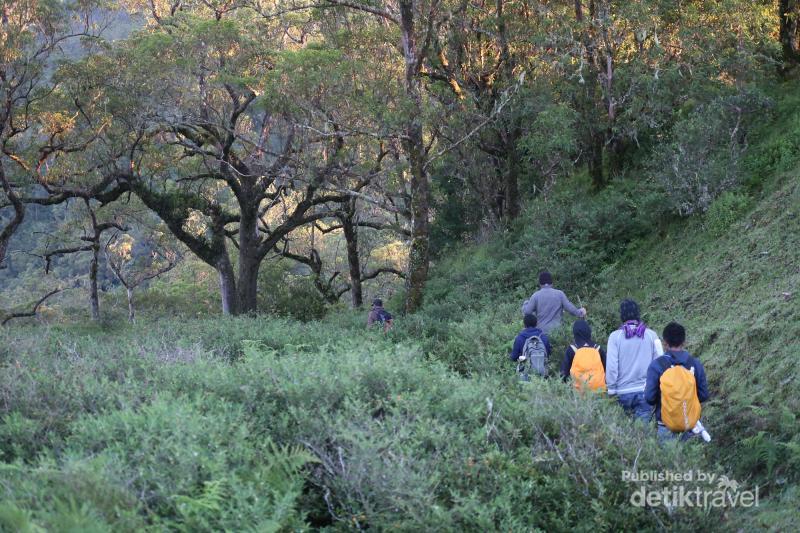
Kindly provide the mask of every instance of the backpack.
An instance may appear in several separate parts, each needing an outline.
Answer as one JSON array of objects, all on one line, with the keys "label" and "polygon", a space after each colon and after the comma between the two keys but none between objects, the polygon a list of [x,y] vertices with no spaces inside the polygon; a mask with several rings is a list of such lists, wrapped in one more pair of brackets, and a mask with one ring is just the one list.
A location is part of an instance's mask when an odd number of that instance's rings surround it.
[{"label": "backpack", "polygon": [[605,377],[605,373],[599,350],[599,345],[578,348],[573,345],[574,357],[570,373],[574,381],[574,385],[577,390],[582,391],[587,389],[595,391],[602,391],[606,390]]},{"label": "backpack", "polygon": [[696,381],[693,366],[689,369],[673,361],[668,369],[664,371],[660,378],[661,403],[661,415],[662,423],[673,432],[683,432],[692,430],[700,419],[701,413],[701,407],[697,393]]},{"label": "backpack", "polygon": [[547,353],[545,345],[543,341],[540,337],[535,335],[526,340],[522,350],[522,355],[527,359],[518,365],[517,370],[522,374],[521,379],[524,381],[530,381],[530,375],[533,371],[540,376],[546,377],[547,373]]}]

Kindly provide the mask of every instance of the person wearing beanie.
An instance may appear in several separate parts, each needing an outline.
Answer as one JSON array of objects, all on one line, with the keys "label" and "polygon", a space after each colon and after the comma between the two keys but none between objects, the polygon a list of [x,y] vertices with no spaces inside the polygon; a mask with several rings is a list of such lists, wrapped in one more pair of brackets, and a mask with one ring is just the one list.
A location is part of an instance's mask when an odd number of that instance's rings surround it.
[{"label": "person wearing beanie", "polygon": [[368,327],[376,323],[382,324],[384,327],[384,331],[391,329],[393,322],[393,316],[383,308],[383,303],[381,299],[375,298],[373,301],[371,309],[369,313],[367,323]]},{"label": "person wearing beanie", "polygon": [[588,322],[582,319],[576,321],[573,325],[572,331],[573,331],[574,344],[567,347],[561,367],[561,373],[562,377],[565,382],[569,380],[571,376],[572,365],[576,350],[585,347],[595,347],[599,351],[600,359],[604,369],[606,365],[606,352],[601,346],[593,341],[591,328]]},{"label": "person wearing beanie", "polygon": [[546,271],[542,271],[539,275],[539,281],[540,289],[532,294],[530,298],[524,302],[521,309],[523,315],[534,314],[537,318],[538,326],[543,332],[547,333],[560,326],[564,310],[579,318],[584,318],[587,311],[583,308],[578,308],[571,302],[561,290],[553,288],[553,282],[552,275]]},{"label": "person wearing beanie", "polygon": [[548,357],[552,350],[548,337],[537,325],[537,318],[533,315],[529,314],[524,316],[523,321],[524,329],[516,336],[512,347],[512,351],[509,356],[512,361],[517,361],[522,354],[525,343],[530,337],[539,336],[544,344]]},{"label": "person wearing beanie", "polygon": [[608,341],[606,364],[606,379],[607,391],[610,396],[615,396],[626,413],[649,423],[651,416],[651,408],[645,400],[645,390],[647,379],[647,372],[651,362],[665,353],[658,335],[641,320],[639,306],[634,300],[626,299],[621,302],[620,311],[621,327],[610,334]]}]

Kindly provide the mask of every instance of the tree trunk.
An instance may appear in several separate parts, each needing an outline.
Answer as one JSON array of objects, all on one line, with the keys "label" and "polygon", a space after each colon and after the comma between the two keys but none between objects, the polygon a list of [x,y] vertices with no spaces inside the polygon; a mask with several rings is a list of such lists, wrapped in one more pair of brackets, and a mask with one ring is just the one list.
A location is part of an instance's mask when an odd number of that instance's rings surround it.
[{"label": "tree trunk", "polygon": [[405,130],[403,145],[410,164],[410,178],[412,237],[409,255],[406,302],[406,312],[416,311],[422,305],[429,266],[429,226],[430,190],[425,165],[425,147],[421,120],[422,110],[422,99],[420,83],[421,53],[416,42],[413,0],[400,0],[400,23],[402,46],[405,63],[405,92],[412,104]]},{"label": "tree trunk", "polygon": [[518,185],[520,164],[519,155],[516,146],[517,137],[516,132],[510,132],[507,144],[507,159],[508,167],[505,174],[504,193],[504,197],[505,217],[507,221],[512,221],[517,218],[520,213],[520,208],[519,189]]},{"label": "tree trunk", "polygon": [[97,277],[98,273],[99,251],[99,243],[95,242],[92,248],[92,258],[90,266],[90,292],[91,312],[92,320],[96,321],[100,321],[100,313],[98,287]]},{"label": "tree trunk", "polygon": [[129,322],[132,323],[135,321],[135,316],[133,296],[133,292],[132,288],[126,288],[128,307],[129,314],[128,315]]},{"label": "tree trunk", "polygon": [[589,132],[588,147],[589,152],[587,161],[589,173],[592,183],[594,189],[599,190],[605,187],[606,183],[606,178],[603,166],[604,137],[598,130]]},{"label": "tree trunk", "polygon": [[[260,242],[257,225],[258,217],[258,205],[248,205],[240,200],[239,251],[238,302],[238,313],[254,314],[257,310],[257,290],[258,274],[261,261],[258,256],[258,249]],[[254,193],[245,189],[246,198],[252,197]]]},{"label": "tree trunk", "polygon": [[257,286],[260,263],[258,259],[248,255],[240,255],[239,267],[238,290],[238,301],[239,299],[238,313],[243,314],[254,314],[257,310]]},{"label": "tree trunk", "polygon": [[219,260],[216,267],[220,278],[220,288],[222,304],[222,310],[224,315],[236,315],[238,312],[236,285],[236,281],[233,269],[226,255],[225,257]]},{"label": "tree trunk", "polygon": [[411,193],[412,237],[409,258],[406,303],[406,312],[413,312],[420,308],[423,302],[425,285],[427,280],[429,265],[429,221],[430,193],[429,186],[423,165],[422,142],[422,126],[414,126],[408,133],[408,141],[411,164]]},{"label": "tree trunk", "polygon": [[348,264],[349,268],[351,292],[351,296],[353,308],[361,308],[363,305],[363,299],[361,277],[361,270],[358,243],[358,233],[353,219],[354,209],[350,208],[345,215],[341,219],[343,231],[346,242]]},{"label": "tree trunk", "polygon": [[25,215],[25,206],[12,189],[10,184],[5,174],[1,160],[0,163],[0,186],[13,207],[14,213],[10,221],[6,223],[5,227],[0,228],[0,268],[3,268],[3,264],[11,237],[21,225]]},{"label": "tree trunk", "polygon": [[782,46],[784,62],[790,66],[797,65],[800,61],[800,1],[796,0],[779,0],[779,16],[780,20],[779,37]]}]

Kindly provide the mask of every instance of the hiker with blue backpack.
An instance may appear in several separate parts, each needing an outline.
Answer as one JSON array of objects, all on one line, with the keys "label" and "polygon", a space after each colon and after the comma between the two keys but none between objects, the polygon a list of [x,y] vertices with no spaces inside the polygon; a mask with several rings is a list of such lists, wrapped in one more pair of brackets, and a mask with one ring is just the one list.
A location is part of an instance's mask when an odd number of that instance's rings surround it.
[{"label": "hiker with blue backpack", "polygon": [[553,288],[553,279],[551,274],[543,270],[539,275],[539,290],[533,293],[529,299],[524,302],[521,309],[523,315],[535,315],[538,320],[538,326],[545,334],[560,326],[564,310],[579,318],[584,318],[587,314],[585,308],[578,308],[568,299],[563,291]]},{"label": "hiker with blue backpack", "polygon": [[384,332],[388,332],[391,328],[393,324],[393,316],[383,308],[383,301],[379,298],[374,298],[371,309],[368,315],[367,325],[370,327],[375,324],[379,324],[383,326]]},{"label": "hiker with blue backpack", "polygon": [[632,415],[646,423],[652,418],[651,408],[644,398],[649,365],[664,353],[659,336],[641,320],[639,306],[635,301],[626,299],[621,302],[620,311],[621,327],[613,332],[608,338],[605,376],[608,395],[616,398],[627,414]]},{"label": "hiker with blue backpack", "polygon": [[671,322],[664,328],[663,337],[666,344],[666,350],[664,354],[653,361],[648,368],[645,392],[646,403],[654,406],[659,440],[679,439],[683,441],[695,435],[700,435],[706,442],[710,441],[710,436],[700,421],[702,408],[701,404],[710,398],[704,367],[700,361],[690,355],[684,348],[686,333],[685,328],[677,323]]},{"label": "hiker with blue backpack", "polygon": [[517,335],[514,341],[510,359],[518,363],[517,371],[520,375],[520,379],[524,381],[530,381],[530,375],[535,374],[543,377],[547,377],[547,363],[552,349],[547,335],[537,325],[537,316],[527,313],[523,318],[524,329]]}]

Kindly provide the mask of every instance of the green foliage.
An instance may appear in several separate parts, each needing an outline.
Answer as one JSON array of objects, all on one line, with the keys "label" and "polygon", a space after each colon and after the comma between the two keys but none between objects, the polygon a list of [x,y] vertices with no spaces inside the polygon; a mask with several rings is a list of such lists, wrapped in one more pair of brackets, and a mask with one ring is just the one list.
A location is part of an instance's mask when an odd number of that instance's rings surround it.
[{"label": "green foliage", "polygon": [[259,280],[258,307],[260,311],[279,316],[287,316],[300,320],[307,321],[321,318],[326,313],[326,304],[320,293],[313,284],[310,276],[293,273],[288,263],[284,262],[268,262],[263,264],[259,272]]},{"label": "green foliage", "polygon": [[753,137],[759,139],[758,143],[753,145],[743,161],[744,167],[749,175],[746,182],[751,188],[764,183],[773,174],[792,171],[800,160],[800,112],[799,108],[800,100],[794,83],[787,83],[774,88],[776,102],[773,114],[778,120],[774,122],[771,121],[761,125],[754,133]]},{"label": "green foliage", "polygon": [[665,189],[674,211],[681,215],[707,211],[716,197],[742,184],[741,161],[747,145],[748,135],[756,119],[760,117],[769,105],[769,100],[757,93],[743,93],[738,95],[718,97],[707,104],[699,106],[687,117],[675,123],[672,129],[672,141],[659,146],[649,168]]},{"label": "green foliage", "polygon": [[749,206],[750,200],[746,195],[729,191],[719,196],[711,205],[705,216],[705,224],[710,235],[717,237],[721,236],[729,230],[734,223],[738,221]]},{"label": "green foliage", "polygon": [[[512,375],[492,376],[488,370],[467,380],[437,362],[427,362],[412,344],[356,332],[344,324],[318,323],[312,328],[294,322],[241,319],[216,324],[231,331],[241,326],[259,339],[243,344],[243,354],[235,364],[205,355],[202,348],[190,359],[177,348],[165,355],[154,341],[130,330],[127,351],[117,351],[118,340],[99,342],[85,340],[73,347],[79,355],[52,367],[43,364],[60,351],[61,333],[33,340],[23,334],[9,340],[14,347],[34,346],[13,380],[3,382],[4,391],[13,394],[30,390],[31,383],[72,382],[78,396],[87,399],[103,388],[115,394],[94,409],[87,403],[72,408],[74,416],[61,428],[45,428],[49,450],[24,461],[9,459],[1,465],[2,521],[22,527],[136,530],[144,525],[179,530],[255,529],[262,530],[302,529],[304,515],[317,526],[425,529],[559,530],[581,523],[600,523],[611,529],[654,528],[660,521],[698,528],[707,527],[720,517],[688,510],[669,515],[618,504],[628,498],[631,487],[620,479],[623,468],[709,468],[702,455],[658,448],[652,436],[622,416],[617,407],[601,398],[583,397],[556,380],[521,386]],[[137,326],[158,336],[173,331],[172,346],[197,341],[194,330],[174,331],[193,322]],[[27,401],[24,406],[30,420],[47,420],[47,404]],[[56,402],[68,397],[66,389],[44,392]],[[4,407],[7,418],[23,408],[22,402]],[[5,435],[25,435],[17,429]],[[464,336],[478,332],[462,329]]]}]

